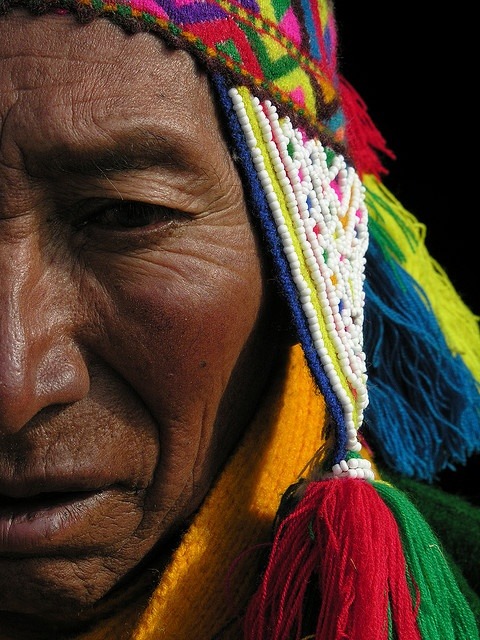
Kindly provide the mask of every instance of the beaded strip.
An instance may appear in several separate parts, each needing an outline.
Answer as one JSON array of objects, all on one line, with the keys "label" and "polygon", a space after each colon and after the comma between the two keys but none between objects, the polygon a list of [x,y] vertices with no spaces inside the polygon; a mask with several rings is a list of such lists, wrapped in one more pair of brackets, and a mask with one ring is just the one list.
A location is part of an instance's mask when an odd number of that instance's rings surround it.
[{"label": "beaded strip", "polygon": [[361,446],[356,433],[363,420],[363,412],[368,403],[366,366],[363,348],[364,266],[368,243],[367,212],[364,200],[364,188],[355,170],[347,165],[343,157],[326,148],[317,139],[308,139],[302,130],[294,128],[288,117],[279,118],[276,107],[268,100],[262,102],[243,87],[229,89],[229,93],[279,235],[311,337],[323,369],[343,410],[347,441],[345,456],[332,466],[333,476],[373,477],[370,462],[359,457]]}]

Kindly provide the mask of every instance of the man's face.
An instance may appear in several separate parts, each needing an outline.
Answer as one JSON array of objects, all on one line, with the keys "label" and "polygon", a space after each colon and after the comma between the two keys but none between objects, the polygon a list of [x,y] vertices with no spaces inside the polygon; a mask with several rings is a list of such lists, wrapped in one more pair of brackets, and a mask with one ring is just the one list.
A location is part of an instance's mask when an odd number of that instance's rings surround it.
[{"label": "man's face", "polygon": [[208,83],[185,52],[170,51],[152,34],[127,35],[104,19],[80,26],[67,16],[32,17],[19,13],[0,19],[0,608],[6,621],[18,613],[63,620],[96,603],[159,543],[160,551],[195,511],[257,405],[277,346],[270,324],[270,299],[262,283],[262,266],[246,211],[240,180],[222,137]]}]

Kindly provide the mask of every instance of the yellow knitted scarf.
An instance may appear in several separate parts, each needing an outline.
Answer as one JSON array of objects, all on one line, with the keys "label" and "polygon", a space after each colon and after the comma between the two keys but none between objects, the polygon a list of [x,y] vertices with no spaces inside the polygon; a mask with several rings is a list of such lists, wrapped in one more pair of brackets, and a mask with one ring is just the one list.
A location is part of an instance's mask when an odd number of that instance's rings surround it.
[{"label": "yellow knitted scarf", "polygon": [[239,626],[231,622],[242,610],[255,585],[259,557],[271,536],[272,524],[282,494],[299,476],[325,439],[324,426],[324,401],[316,389],[306,366],[300,346],[291,349],[286,371],[279,373],[244,440],[224,470],[199,511],[146,606],[134,602],[111,619],[102,623],[95,631],[82,636],[82,640],[185,640],[189,639],[212,640],[222,631],[221,640],[241,638]]}]

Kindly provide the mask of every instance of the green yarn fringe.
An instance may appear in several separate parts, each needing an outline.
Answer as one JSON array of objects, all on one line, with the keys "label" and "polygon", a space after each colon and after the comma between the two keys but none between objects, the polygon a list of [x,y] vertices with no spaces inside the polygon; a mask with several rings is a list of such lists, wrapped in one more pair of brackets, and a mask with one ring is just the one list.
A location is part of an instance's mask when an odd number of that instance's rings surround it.
[{"label": "green yarn fringe", "polygon": [[415,506],[402,491],[385,482],[376,481],[374,487],[391,510],[398,524],[410,579],[412,583],[412,592],[416,588],[419,592],[418,625],[423,640],[479,640],[480,636],[473,612],[459,587],[442,549],[441,543]]},{"label": "green yarn fringe", "polygon": [[405,493],[409,499],[422,514],[440,541],[465,596],[475,614],[478,624],[480,624],[480,560],[480,521],[480,509],[465,497],[444,491],[440,487],[403,477],[385,470],[381,469],[380,474],[383,479],[392,484]]}]

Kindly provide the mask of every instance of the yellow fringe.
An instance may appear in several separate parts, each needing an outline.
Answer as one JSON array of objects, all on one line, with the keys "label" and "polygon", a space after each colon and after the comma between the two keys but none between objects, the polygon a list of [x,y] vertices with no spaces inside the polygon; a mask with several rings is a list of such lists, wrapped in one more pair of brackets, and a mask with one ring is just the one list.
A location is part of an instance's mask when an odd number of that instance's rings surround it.
[{"label": "yellow fringe", "polygon": [[480,382],[480,316],[475,315],[462,299],[450,280],[446,272],[430,254],[425,244],[427,230],[425,225],[417,220],[413,214],[409,213],[388,189],[374,176],[369,175],[362,178],[366,191],[366,201],[370,218],[386,232],[395,242],[403,255],[401,265],[422,287],[443,332],[448,346],[452,352],[460,356],[476,380]]}]

